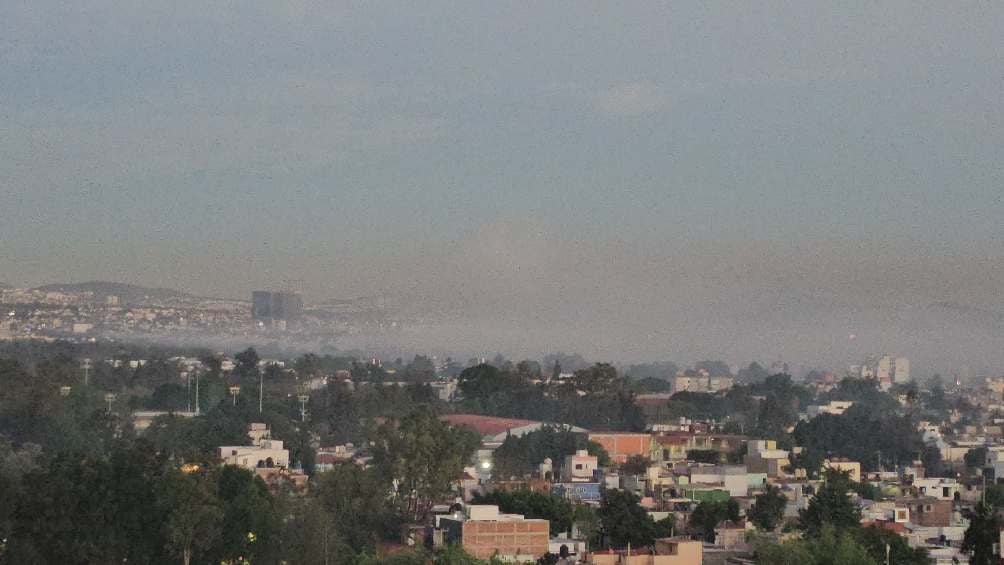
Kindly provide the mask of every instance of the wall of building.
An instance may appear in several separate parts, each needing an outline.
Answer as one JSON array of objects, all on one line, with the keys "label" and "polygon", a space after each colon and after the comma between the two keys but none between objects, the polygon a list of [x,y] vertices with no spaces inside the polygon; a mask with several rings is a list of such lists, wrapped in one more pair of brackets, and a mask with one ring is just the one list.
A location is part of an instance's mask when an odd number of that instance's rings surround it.
[{"label": "wall of building", "polygon": [[549,522],[544,520],[485,521],[477,520],[468,520],[463,523],[463,549],[478,559],[488,559],[497,553],[502,556],[531,556],[535,559],[547,553],[549,545]]}]

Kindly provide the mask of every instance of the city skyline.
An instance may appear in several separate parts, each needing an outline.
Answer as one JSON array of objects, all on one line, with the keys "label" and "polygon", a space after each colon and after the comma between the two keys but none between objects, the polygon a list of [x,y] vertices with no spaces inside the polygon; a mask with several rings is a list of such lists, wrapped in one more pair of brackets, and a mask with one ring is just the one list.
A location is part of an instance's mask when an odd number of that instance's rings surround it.
[{"label": "city skyline", "polygon": [[51,2],[0,7],[2,125],[0,171],[8,199],[0,211],[0,281],[20,286],[99,279],[168,287],[202,295],[242,297],[255,288],[296,288],[309,300],[386,295],[429,322],[428,330],[407,339],[410,349],[491,344],[509,350],[574,349],[602,357],[728,357],[843,358],[850,333],[891,350],[1004,366],[1000,340],[1004,265],[1001,148],[1004,6],[973,7],[810,3],[743,7],[680,3],[658,7],[555,4],[522,9],[436,4],[425,9],[259,2],[213,9],[182,3],[171,9],[108,0],[73,9]]}]

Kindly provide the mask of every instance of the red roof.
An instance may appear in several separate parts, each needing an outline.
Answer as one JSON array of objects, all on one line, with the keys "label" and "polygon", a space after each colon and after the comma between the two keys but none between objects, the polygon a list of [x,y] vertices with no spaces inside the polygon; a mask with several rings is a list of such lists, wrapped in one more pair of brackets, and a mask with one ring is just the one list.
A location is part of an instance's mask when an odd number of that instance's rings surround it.
[{"label": "red roof", "polygon": [[862,523],[862,526],[867,527],[875,527],[897,533],[902,535],[906,532],[906,528],[902,523],[886,520],[877,520],[873,521],[866,521]]},{"label": "red roof", "polygon": [[496,417],[470,414],[450,414],[440,416],[440,420],[451,424],[455,426],[465,426],[471,428],[481,435],[495,435],[503,433],[509,430],[530,425],[538,425],[542,422],[521,419]]}]

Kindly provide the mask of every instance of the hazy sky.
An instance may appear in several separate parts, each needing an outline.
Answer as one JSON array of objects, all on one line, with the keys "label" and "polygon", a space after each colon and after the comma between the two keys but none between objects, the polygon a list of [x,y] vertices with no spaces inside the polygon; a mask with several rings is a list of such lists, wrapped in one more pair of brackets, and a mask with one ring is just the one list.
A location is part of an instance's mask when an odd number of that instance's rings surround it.
[{"label": "hazy sky", "polygon": [[[7,0],[0,10],[0,281],[22,284],[103,279],[168,286],[196,292],[243,296],[253,287],[291,285],[314,297],[402,294],[471,324],[457,336],[523,351],[561,346],[613,356],[700,355],[838,357],[858,354],[825,342],[889,322],[869,348],[932,351],[945,328],[940,321],[863,321],[869,313],[923,309],[946,300],[1001,313],[1004,278],[1004,2],[542,3],[461,2],[418,7],[413,3],[290,1],[192,2]],[[951,347],[1004,366],[1000,320],[963,339],[953,330]],[[751,330],[761,318],[793,332]]]}]

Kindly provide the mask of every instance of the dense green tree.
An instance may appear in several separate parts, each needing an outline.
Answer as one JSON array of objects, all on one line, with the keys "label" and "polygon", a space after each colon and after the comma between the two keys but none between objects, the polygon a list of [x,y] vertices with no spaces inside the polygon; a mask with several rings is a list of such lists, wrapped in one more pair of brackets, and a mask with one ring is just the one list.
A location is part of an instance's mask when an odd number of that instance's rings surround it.
[{"label": "dense green tree", "polygon": [[794,441],[806,450],[821,455],[846,457],[861,462],[864,469],[873,470],[877,468],[877,453],[881,452],[884,460],[911,461],[923,446],[915,425],[909,417],[890,412],[873,418],[867,406],[859,408],[856,404],[841,415],[823,414],[807,422],[799,423],[793,433]]},{"label": "dense green tree", "polygon": [[218,490],[222,513],[219,543],[213,550],[214,562],[236,559],[242,555],[253,563],[259,561],[268,562],[275,559],[278,548],[281,523],[281,514],[275,499],[270,494],[264,482],[247,470],[233,466],[225,466],[220,469],[218,477]]},{"label": "dense green tree", "polygon": [[493,454],[494,466],[493,475],[500,478],[519,477],[535,472],[545,458],[551,458],[555,472],[559,472],[566,456],[574,454],[579,450],[586,450],[589,454],[597,456],[599,466],[606,466],[610,464],[609,456],[600,444],[589,441],[586,434],[574,432],[562,427],[546,425],[539,429],[519,437],[509,436]]},{"label": "dense green tree", "polygon": [[715,450],[687,450],[687,459],[697,463],[719,464],[722,460],[722,453]]},{"label": "dense green tree", "polygon": [[288,514],[283,524],[282,542],[284,559],[290,563],[342,565],[355,565],[357,554],[355,550],[346,543],[332,516],[312,491],[308,496],[290,500]]},{"label": "dense green tree", "polygon": [[254,348],[249,347],[245,350],[235,355],[235,366],[234,373],[243,379],[257,379],[259,375],[259,369],[258,365],[261,359]]},{"label": "dense green tree", "polygon": [[481,364],[476,366],[468,368],[461,372],[458,382],[458,387],[464,398],[473,401],[485,402],[497,394],[511,391],[513,387],[517,387],[520,383],[516,377],[510,373],[502,371],[490,364]]},{"label": "dense green tree", "polygon": [[738,504],[733,498],[726,501],[706,501],[699,503],[692,513],[690,519],[690,526],[705,542],[714,543],[716,535],[715,530],[721,522],[728,521],[738,522],[740,518]]},{"label": "dense green tree", "polygon": [[769,372],[758,363],[754,361],[747,367],[738,371],[737,378],[737,382],[746,384],[753,383],[758,383],[764,381],[769,376]]},{"label": "dense green tree", "polygon": [[12,517],[13,525],[9,550],[11,563],[124,562],[147,562],[165,546],[159,516],[150,510],[157,507],[156,486],[164,462],[146,445],[141,444],[133,449],[115,449],[109,458],[82,458],[75,455],[57,456],[45,468],[29,473],[23,477],[24,484],[32,486],[18,501]]},{"label": "dense green tree", "polygon": [[416,355],[410,363],[404,368],[404,380],[417,383],[427,383],[433,381],[436,376],[436,372],[435,365],[429,357],[422,355]]},{"label": "dense green tree", "polygon": [[666,380],[654,377],[648,377],[640,379],[631,379],[629,384],[632,391],[639,394],[665,393],[672,390],[672,384]]},{"label": "dense green tree", "polygon": [[763,493],[756,495],[754,503],[747,515],[757,528],[763,531],[773,531],[781,522],[788,500],[777,486],[769,485],[765,489]]},{"label": "dense green tree", "polygon": [[756,563],[763,565],[879,565],[880,561],[873,558],[869,553],[866,547],[858,543],[850,533],[839,531],[828,524],[821,529],[818,536],[811,538],[794,540],[779,544],[768,542],[758,544],[756,550]]},{"label": "dense green tree", "polygon": [[605,489],[602,493],[601,503],[597,510],[597,514],[600,522],[601,534],[609,546],[619,548],[625,547],[629,544],[634,547],[643,547],[652,545],[655,539],[668,535],[639,504],[639,498],[630,492],[618,490]]},{"label": "dense green tree", "polygon": [[866,378],[845,378],[831,391],[820,400],[822,401],[837,400],[854,401],[854,410],[860,416],[864,416],[870,419],[876,419],[888,414],[897,412],[900,406],[897,400],[891,395],[881,390],[876,379]]},{"label": "dense green tree", "polygon": [[800,453],[792,457],[791,462],[791,467],[805,469],[807,474],[810,478],[816,478],[822,470],[823,464],[827,457],[825,453],[821,451],[819,447],[803,447]]},{"label": "dense green tree", "polygon": [[800,527],[811,537],[818,536],[823,529],[824,525],[830,525],[841,531],[857,527],[860,523],[860,511],[848,495],[854,486],[849,477],[849,473],[832,469],[828,469],[825,475],[825,481],[810,501],[808,507],[800,512]]},{"label": "dense green tree", "polygon": [[638,454],[629,456],[627,460],[620,466],[622,472],[628,475],[645,475],[650,465],[649,458]]},{"label": "dense green tree", "polygon": [[339,540],[356,552],[360,553],[375,550],[377,541],[399,534],[400,519],[389,504],[387,496],[392,487],[391,483],[379,474],[377,469],[364,469],[352,463],[336,464],[333,470],[317,475],[311,487],[311,495],[330,522],[331,530],[338,532]]},{"label": "dense green tree", "polygon": [[169,553],[181,559],[184,565],[189,565],[195,556],[204,557],[205,553],[218,539],[220,522],[224,516],[216,490],[215,473],[210,470],[199,470],[195,472],[183,472],[172,469],[167,471],[158,486],[159,511],[164,518],[165,536]]},{"label": "dense green tree", "polygon": [[374,463],[388,481],[395,481],[395,494],[402,508],[415,520],[419,519],[435,502],[449,493],[454,483],[480,442],[480,438],[469,429],[453,427],[440,421],[429,408],[420,408],[398,421],[385,424],[378,429],[373,448]]},{"label": "dense green tree", "polygon": [[189,392],[185,386],[177,383],[169,383],[158,386],[154,391],[147,402],[148,408],[155,410],[182,411],[187,410],[189,399]]},{"label": "dense green tree", "polygon": [[970,554],[969,563],[973,565],[991,565],[997,562],[994,552],[994,544],[999,543],[1000,522],[991,506],[985,503],[980,503],[977,507],[975,512],[970,519],[970,524],[964,535],[962,549]]},{"label": "dense green tree", "polygon": [[921,547],[915,548],[910,546],[906,539],[898,533],[875,526],[855,529],[850,532],[860,545],[864,547],[877,563],[885,563],[886,550],[888,546],[889,558],[888,565],[929,565],[932,561],[927,550]]},{"label": "dense green tree", "polygon": [[228,445],[245,445],[249,443],[247,435],[247,421],[236,409],[224,403],[199,418],[186,418],[174,415],[168,415],[157,417],[143,434],[157,452],[167,457],[185,461],[201,462],[216,456],[218,447]]},{"label": "dense green tree", "polygon": [[578,391],[582,391],[588,394],[615,394],[619,392],[623,389],[623,380],[612,365],[605,363],[598,363],[590,367],[575,371],[573,381],[574,385]]},{"label": "dense green tree", "polygon": [[995,509],[998,509],[1004,507],[1004,484],[989,484],[988,482],[984,491],[983,500],[990,506]]},{"label": "dense green tree", "polygon": [[982,468],[986,465],[986,459],[987,449],[984,445],[980,447],[974,448],[968,450],[964,457],[964,461],[967,468],[973,469]]},{"label": "dense green tree", "polygon": [[[29,492],[22,480],[24,475],[37,471],[41,463],[41,447],[35,444],[26,444],[16,449],[4,436],[0,435],[0,491],[3,495],[4,504],[0,504],[0,540],[9,539],[13,527],[12,518],[19,500]],[[2,561],[2,549],[0,549],[0,564]]]},{"label": "dense green tree", "polygon": [[557,365],[561,370],[561,372],[572,372],[589,367],[590,363],[579,354],[575,353],[568,354],[561,352],[544,355],[542,362],[543,366],[552,368]]},{"label": "dense green tree", "polygon": [[471,504],[489,504],[496,505],[504,512],[524,515],[529,518],[546,519],[550,521],[551,534],[555,536],[563,532],[570,532],[574,518],[575,510],[572,504],[565,499],[526,490],[520,490],[512,492],[493,491],[483,495],[476,494]]},{"label": "dense green tree", "polygon": [[670,361],[659,362],[630,365],[624,374],[634,380],[656,379],[667,382],[674,377],[679,370],[679,366]]}]

